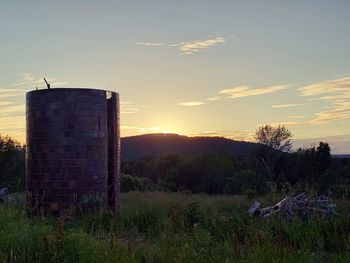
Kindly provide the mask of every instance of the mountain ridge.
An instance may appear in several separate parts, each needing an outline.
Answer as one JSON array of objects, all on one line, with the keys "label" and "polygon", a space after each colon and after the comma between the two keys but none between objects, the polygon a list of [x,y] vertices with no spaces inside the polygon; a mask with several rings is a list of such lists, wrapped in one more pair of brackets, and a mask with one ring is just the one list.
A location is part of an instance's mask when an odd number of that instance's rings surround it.
[{"label": "mountain ridge", "polygon": [[212,137],[198,136],[192,137],[176,134],[159,133],[155,134],[147,134],[124,137],[121,138],[121,149],[122,147],[121,156],[122,160],[130,160],[148,157],[157,157],[169,154],[175,154],[196,155],[204,153],[226,153],[238,156],[250,156],[255,153],[258,145],[257,143],[242,141],[238,141],[222,137]]}]

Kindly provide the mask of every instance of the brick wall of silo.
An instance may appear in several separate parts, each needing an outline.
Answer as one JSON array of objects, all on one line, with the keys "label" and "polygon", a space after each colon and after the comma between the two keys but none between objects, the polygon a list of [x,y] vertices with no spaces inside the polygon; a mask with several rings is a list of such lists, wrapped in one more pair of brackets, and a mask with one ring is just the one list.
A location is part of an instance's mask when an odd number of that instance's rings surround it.
[{"label": "brick wall of silo", "polygon": [[[28,192],[29,207],[33,215],[40,212],[60,214],[66,209],[84,210],[93,209],[106,204],[107,198],[108,162],[108,141],[106,92],[102,90],[62,88],[58,89],[52,89],[27,92],[27,106],[26,110],[27,122],[26,180],[26,188]],[[116,124],[119,128],[119,119]]]},{"label": "brick wall of silo", "polygon": [[111,97],[107,99],[107,111],[108,143],[108,207],[113,211],[117,210],[120,203],[120,140],[120,129],[119,125],[120,121],[119,100],[119,95],[115,92],[111,93]]}]

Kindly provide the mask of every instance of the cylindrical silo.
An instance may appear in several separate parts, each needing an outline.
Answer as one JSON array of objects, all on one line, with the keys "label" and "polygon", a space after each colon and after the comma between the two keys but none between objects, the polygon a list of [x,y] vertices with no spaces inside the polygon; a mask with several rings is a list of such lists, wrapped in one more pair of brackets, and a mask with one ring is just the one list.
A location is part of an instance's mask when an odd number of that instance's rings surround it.
[{"label": "cylindrical silo", "polygon": [[[107,92],[103,90],[75,88],[57,88],[53,89],[37,90],[27,93],[27,106],[26,111],[27,125],[26,176],[26,188],[28,192],[28,203],[29,209],[34,215],[41,212],[59,215],[68,208],[80,211],[95,209],[108,203],[112,197],[115,201],[117,197],[117,183],[119,179],[120,168],[116,165],[110,168],[109,161],[111,153],[117,161],[120,157],[120,148],[115,147],[111,149],[110,143],[119,145],[119,119],[114,116],[119,116],[119,95],[113,92],[116,106],[112,110],[108,110],[109,99],[107,99]],[[109,118],[111,118],[118,129],[111,136]],[[107,183],[111,181],[115,184],[113,193],[107,190],[111,188]],[[113,177],[113,181],[107,177]]]}]

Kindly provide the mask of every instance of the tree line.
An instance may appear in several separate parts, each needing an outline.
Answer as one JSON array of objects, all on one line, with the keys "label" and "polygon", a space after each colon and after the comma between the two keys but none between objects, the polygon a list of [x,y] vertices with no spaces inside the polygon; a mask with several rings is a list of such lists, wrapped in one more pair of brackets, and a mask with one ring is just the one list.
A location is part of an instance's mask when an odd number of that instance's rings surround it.
[{"label": "tree line", "polygon": [[257,152],[252,156],[244,158],[226,154],[212,154],[208,153],[197,156],[189,156],[174,154],[156,158],[150,157],[129,161],[122,162],[122,171],[121,190],[125,192],[132,190],[147,191],[151,190],[172,191],[189,191],[194,193],[262,195],[270,191],[288,191],[292,189],[309,190],[327,194],[331,193],[337,196],[350,196],[350,159],[340,159],[332,158],[329,143],[319,141],[319,145],[303,149],[302,148],[292,151],[292,133],[284,126],[273,127],[270,125],[260,126],[256,133],[255,138],[259,144]]},{"label": "tree line", "polygon": [[[332,158],[330,146],[325,142],[320,142],[318,146],[292,151],[291,132],[284,126],[273,127],[268,124],[257,129],[255,137],[259,144],[258,150],[252,156],[242,157],[224,153],[220,154],[205,153],[195,156],[173,154],[160,157],[148,157],[135,160],[123,161],[121,165],[122,176],[121,181],[121,191],[125,192],[134,190],[145,191],[189,191],[193,193],[224,194],[230,194],[263,195],[271,191],[288,191],[292,189],[309,190],[311,189],[320,193],[331,194],[338,196],[350,196],[350,159],[340,159]],[[5,186],[14,191],[24,190],[24,163],[25,147],[7,136],[0,136],[0,187]]]}]

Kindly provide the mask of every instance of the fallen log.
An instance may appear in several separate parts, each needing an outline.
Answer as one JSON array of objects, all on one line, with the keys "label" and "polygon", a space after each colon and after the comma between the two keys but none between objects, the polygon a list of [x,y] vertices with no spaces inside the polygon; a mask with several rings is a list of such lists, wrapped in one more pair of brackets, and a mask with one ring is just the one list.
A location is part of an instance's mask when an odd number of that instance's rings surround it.
[{"label": "fallen log", "polygon": [[263,208],[260,208],[261,204],[258,202],[254,202],[254,204],[248,209],[248,213],[251,215],[262,218],[267,218],[273,215],[278,215],[288,219],[292,220],[297,218],[306,219],[310,217],[315,214],[318,214],[322,216],[326,216],[331,214],[335,214],[334,210],[337,204],[330,203],[328,198],[326,196],[322,195],[316,197],[312,197],[308,196],[304,193],[293,196],[288,196],[276,204],[275,205]]}]

